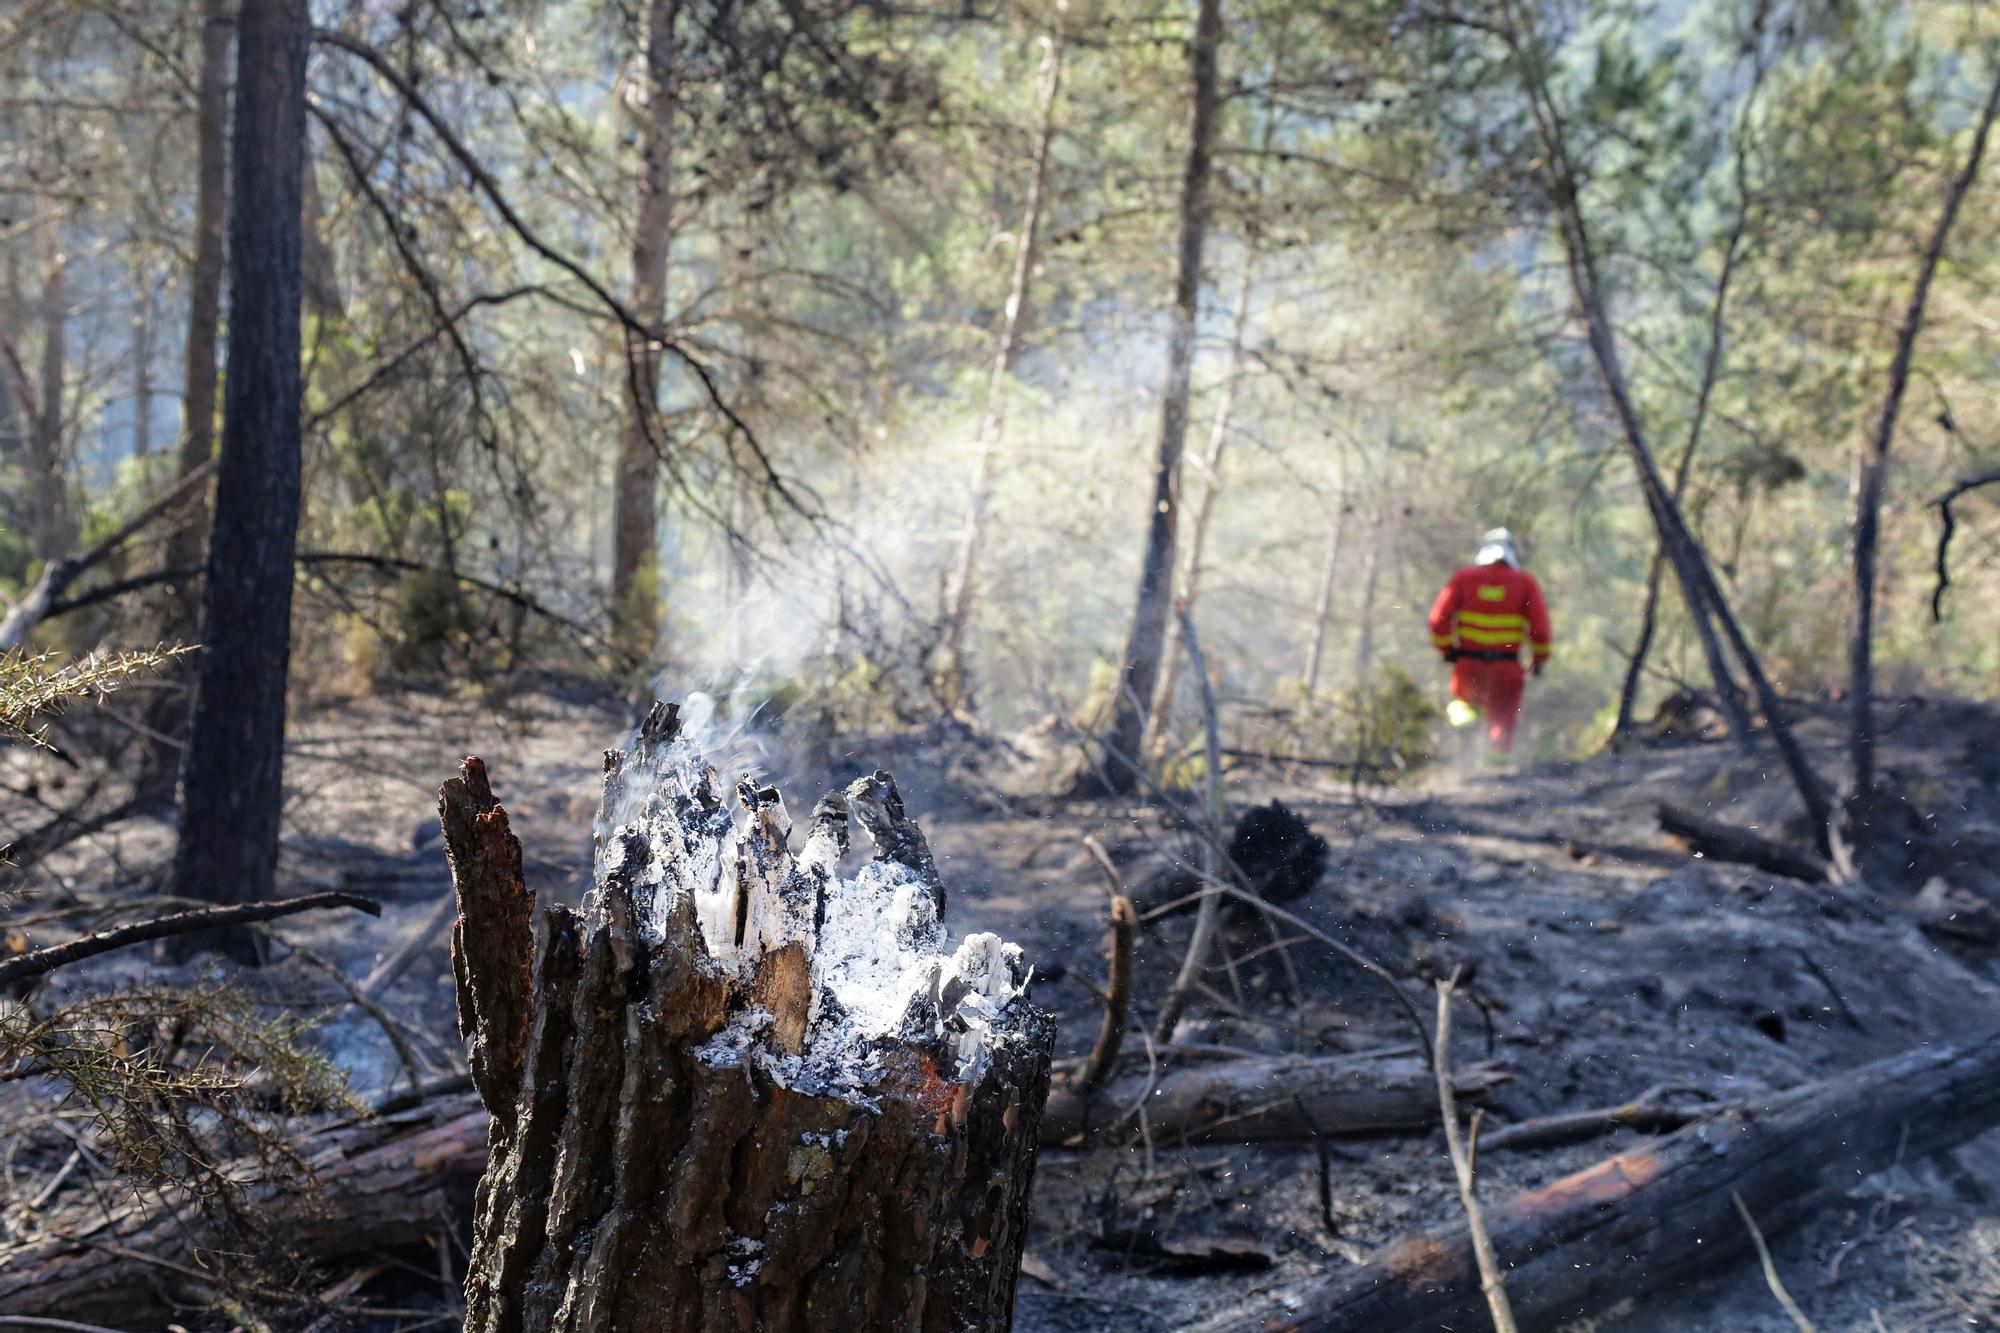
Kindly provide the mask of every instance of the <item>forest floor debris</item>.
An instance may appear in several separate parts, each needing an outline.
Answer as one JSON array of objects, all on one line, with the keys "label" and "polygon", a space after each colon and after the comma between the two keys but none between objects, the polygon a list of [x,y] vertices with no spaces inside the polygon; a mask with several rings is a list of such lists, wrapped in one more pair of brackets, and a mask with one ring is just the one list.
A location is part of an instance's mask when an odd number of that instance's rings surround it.
[{"label": "forest floor debris", "polygon": [[[2000,1022],[2000,972],[1990,937],[1936,926],[1994,910],[2000,802],[2000,716],[1969,704],[1885,702],[1884,765],[1914,816],[1895,883],[1869,886],[1899,910],[1881,914],[1835,887],[1690,855],[1658,830],[1662,801],[1803,848],[1795,799],[1775,761],[1722,742],[1676,740],[1614,755],[1355,791],[1336,775],[1250,764],[1230,772],[1231,815],[1280,799],[1329,842],[1325,879],[1289,904],[1301,919],[1405,976],[1462,973],[1492,1026],[1465,1014],[1453,1057],[1461,1068],[1491,1056],[1513,1076],[1490,1096],[1486,1135],[1541,1118],[1628,1105],[1661,1084],[1730,1104],[1775,1094],[1889,1055],[1966,1036]],[[1037,1173],[1033,1281],[1021,1285],[1018,1327],[1028,1330],[1170,1329],[1334,1276],[1402,1236],[1457,1218],[1456,1187],[1439,1130],[1307,1146],[1215,1147],[1134,1133],[1120,1147],[1045,1151]],[[293,746],[283,891],[361,891],[383,902],[383,918],[298,918],[284,932],[361,982],[426,922],[448,884],[433,814],[436,786],[468,752],[483,752],[528,853],[527,877],[557,899],[587,883],[601,751],[631,724],[620,708],[550,690],[497,715],[478,701],[405,690],[302,718]],[[1082,1058],[1100,1031],[1107,895],[1084,836],[1099,838],[1129,886],[1194,861],[1186,834],[1145,803],[1057,801],[1039,795],[1035,747],[938,730],[829,747],[735,734],[716,747],[725,765],[756,766],[800,793],[829,789],[879,765],[895,772],[952,888],[951,930],[995,930],[1021,943],[1038,970],[1037,998],[1061,1019],[1059,1058]],[[1987,1134],[1936,1158],[1891,1164],[1770,1245],[1788,1289],[1819,1328],[1905,1328],[2000,1307],[2000,1135]],[[1231,914],[1212,973],[1174,1043],[1187,1058],[1358,1053],[1412,1041],[1407,1017],[1379,986],[1298,931]],[[31,867],[31,915],[141,893],[171,846],[167,828],[131,818],[93,833]],[[401,1094],[408,1073],[380,1026],[315,970],[287,960],[242,979],[273,1002],[325,1013],[317,1032],[366,1098]],[[1741,1264],[1596,1321],[1602,1329],[1790,1330],[1755,1263]],[[425,1080],[446,1081],[463,1070],[442,943],[407,960],[373,997],[408,1037]],[[1490,1207],[1631,1146],[1642,1130],[1613,1124],[1586,1140],[1480,1156],[1480,1192]],[[12,1152],[11,1201],[67,1208],[96,1186],[70,1139],[25,1116]],[[1144,1028],[1185,947],[1189,921],[1168,917],[1134,933],[1132,1033]],[[1267,1270],[1187,1273],[1104,1245],[1134,1235],[1194,1251],[1216,1237],[1270,1258]],[[55,979],[67,990],[182,975],[138,953],[95,958]],[[1832,708],[1806,710],[1800,735],[1819,758],[1839,742]],[[35,1218],[12,1207],[5,1247],[33,1235]],[[1148,1051],[1128,1037],[1120,1077],[1147,1071]],[[31,1101],[46,1091],[17,1085],[0,1096]]]}]

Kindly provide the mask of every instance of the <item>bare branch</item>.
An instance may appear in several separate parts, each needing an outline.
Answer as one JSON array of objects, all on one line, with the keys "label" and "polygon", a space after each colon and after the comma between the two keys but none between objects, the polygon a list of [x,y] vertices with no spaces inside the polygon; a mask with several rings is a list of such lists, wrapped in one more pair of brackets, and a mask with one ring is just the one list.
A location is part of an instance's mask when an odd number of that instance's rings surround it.
[{"label": "bare branch", "polygon": [[341,892],[328,892],[269,902],[224,906],[187,911],[107,930],[59,945],[50,946],[0,962],[0,990],[85,959],[143,942],[205,930],[263,921],[327,907],[351,907],[379,917],[381,908],[372,898]]},{"label": "bare branch", "polygon": [[1947,567],[1948,549],[1955,533],[1956,521],[1951,506],[1959,497],[1973,489],[2000,482],[2000,470],[1962,479],[1946,492],[1929,503],[1939,509],[1941,528],[1935,561],[1937,580],[1931,599],[1932,623],[1942,622],[1942,599],[1950,581]]}]

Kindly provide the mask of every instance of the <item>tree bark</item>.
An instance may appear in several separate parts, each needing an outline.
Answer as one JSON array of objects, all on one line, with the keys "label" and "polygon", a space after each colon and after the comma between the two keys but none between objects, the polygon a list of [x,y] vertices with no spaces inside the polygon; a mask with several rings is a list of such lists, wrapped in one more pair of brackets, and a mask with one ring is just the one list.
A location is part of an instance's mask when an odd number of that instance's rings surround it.
[{"label": "tree bark", "polygon": [[[627,331],[625,343],[629,381],[629,414],[617,455],[614,494],[611,601],[616,644],[631,663],[646,663],[656,652],[659,633],[658,490],[665,445],[659,420],[662,348],[657,338],[639,338]],[[678,0],[649,0],[645,52],[646,109],[641,129],[642,176],[637,221],[633,232],[631,313],[649,327],[658,328],[665,320],[667,268],[672,239],[673,103],[674,28],[679,9]]]},{"label": "tree bark", "polygon": [[[301,472],[300,233],[305,107],[305,69],[310,23],[306,0],[245,5],[239,23],[230,251],[232,293],[225,409],[201,620],[201,650],[189,740],[183,763],[179,831],[171,888],[176,895],[220,902],[261,900],[273,896],[282,798],[282,766],[293,574]],[[255,957],[257,941],[239,934],[223,940],[233,955]]]},{"label": "tree bark", "polygon": [[[229,50],[235,15],[233,0],[202,0],[196,129],[197,157],[193,263],[188,275],[189,311],[183,382],[183,421],[176,468],[178,477],[186,477],[214,456],[218,378],[217,353],[228,212],[228,174]],[[170,569],[200,565],[206,545],[206,496],[195,494],[185,500],[178,524],[168,537],[163,563]],[[198,622],[201,593],[194,584],[180,583],[161,637],[169,640],[186,636]]]},{"label": "tree bark", "polygon": [[[1510,1201],[1488,1214],[1495,1246],[1507,1269],[1506,1290],[1524,1327],[1552,1328],[1657,1290],[1675,1288],[1713,1274],[1721,1262],[1750,1252],[1752,1241],[1730,1201],[1739,1195],[1768,1237],[1814,1215],[1871,1172],[1955,1146],[2000,1122],[2000,1032],[1962,1044],[1903,1054],[1715,1116]],[[1234,1313],[1206,1326],[1213,1332],[1242,1329],[1361,1333],[1365,1330],[1478,1328],[1485,1307],[1466,1229],[1453,1226],[1392,1245],[1371,1263],[1269,1313]]]},{"label": "tree bark", "polygon": [[140,302],[134,325],[134,408],[131,457],[142,464],[151,454],[154,387],[153,378],[153,345],[156,299],[156,287],[152,276],[140,265],[134,275],[140,284]]},{"label": "tree bark", "polygon": [[[10,339],[8,352],[0,360],[0,425],[0,461],[26,467],[29,432],[32,428],[33,390],[26,379],[25,368],[18,360]],[[18,329],[25,324],[20,291],[18,251],[9,250],[4,282],[0,282],[0,319],[8,329]],[[25,529],[22,497],[11,493],[0,497],[9,520]]]},{"label": "tree bark", "polygon": [[1852,797],[1845,829],[1846,840],[1858,852],[1868,849],[1869,812],[1876,785],[1872,650],[1879,518],[1889,456],[1931,285],[1958,212],[1978,173],[1996,115],[2000,113],[2000,78],[1996,78],[1987,98],[1965,164],[1953,183],[1924,253],[1892,358],[1887,391],[1875,429],[1856,457],[1851,545],[1854,571],[1854,598],[1849,645],[1850,742]]},{"label": "tree bark", "polygon": [[[1230,352],[1201,467],[1203,482],[1167,628],[1166,660],[1152,699],[1147,725],[1146,755],[1153,757],[1161,750],[1164,721],[1170,711],[1185,645],[1179,631],[1181,617],[1191,614],[1199,586],[1208,532],[1221,486],[1223,458],[1230,435],[1234,409],[1246,359],[1246,337],[1257,254],[1254,233],[1246,238],[1246,249],[1231,320]],[[1277,101],[1267,96],[1256,146],[1258,166],[1250,197],[1261,202],[1266,186],[1270,156],[1277,129]],[[1282,69],[1284,51],[1280,49],[1269,76],[1275,86]]]},{"label": "tree bark", "polygon": [[45,263],[41,307],[42,345],[38,376],[38,406],[29,435],[29,491],[33,507],[32,532],[36,554],[50,564],[68,555],[76,536],[69,506],[63,448],[65,407],[67,307],[66,282],[67,257],[63,250],[60,219],[51,211],[41,222],[46,229],[44,240]]},{"label": "tree bark", "polygon": [[1123,654],[1103,771],[1116,793],[1130,792],[1137,784],[1147,713],[1159,675],[1172,598],[1183,453],[1186,439],[1204,246],[1211,208],[1208,196],[1217,116],[1220,103],[1217,66],[1222,34],[1221,0],[1198,0],[1197,25],[1191,50],[1192,124],[1181,200],[1178,269],[1150,515],[1132,625]]},{"label": "tree bark", "polygon": [[[453,951],[474,1079],[492,1115],[490,1164],[479,1188],[466,1298],[468,1331],[609,1330],[1003,1329],[1009,1327],[1054,1033],[1052,1023],[1024,999],[1020,951],[984,934],[943,953],[942,892],[926,843],[883,772],[819,802],[803,850],[794,858],[779,794],[746,782],[738,788],[750,822],[734,834],[713,775],[679,732],[675,710],[656,706],[630,752],[607,755],[596,888],[578,912],[554,906],[536,923],[515,840],[476,760],[441,791],[440,806],[461,914]],[[836,878],[852,811],[871,838],[876,863],[852,881]]]},{"label": "tree bark", "polygon": [[1252,284],[1252,267],[1247,261],[1239,282],[1232,320],[1231,351],[1201,466],[1203,482],[1200,499],[1195,509],[1168,624],[1165,659],[1147,717],[1146,753],[1151,756],[1159,751],[1165,718],[1170,712],[1185,645],[1178,628],[1180,617],[1191,613],[1199,586],[1206,540],[1221,486],[1222,464],[1229,436],[1237,388],[1243,371],[1248,314]]},{"label": "tree bark", "polygon": [[937,695],[946,708],[960,708],[968,701],[971,686],[965,652],[965,632],[977,601],[978,566],[988,520],[995,465],[1005,426],[1008,391],[1021,340],[1031,282],[1038,257],[1042,214],[1045,209],[1064,59],[1064,33],[1059,30],[1043,37],[1044,53],[1038,90],[1038,126],[1030,173],[1029,189],[1015,240],[1014,264],[998,334],[981,417],[971,497],[949,587],[934,678]]},{"label": "tree bark", "polygon": [[[169,486],[178,492],[164,537],[162,569],[195,570],[203,566],[207,548],[211,490],[208,482],[188,487],[186,481],[214,463],[219,380],[217,354],[228,220],[230,56],[237,6],[233,0],[204,0],[199,11],[199,63],[196,88],[196,170],[192,261],[187,273],[188,322],[182,369],[182,422]],[[142,790],[170,798],[185,753],[176,742],[185,739],[191,710],[193,663],[179,662],[166,669],[164,684],[183,687],[159,690],[147,703],[144,720],[151,734],[140,738],[133,781]],[[199,624],[203,591],[200,579],[179,575],[169,581],[171,595],[160,600],[157,636],[163,642],[192,642]]]}]

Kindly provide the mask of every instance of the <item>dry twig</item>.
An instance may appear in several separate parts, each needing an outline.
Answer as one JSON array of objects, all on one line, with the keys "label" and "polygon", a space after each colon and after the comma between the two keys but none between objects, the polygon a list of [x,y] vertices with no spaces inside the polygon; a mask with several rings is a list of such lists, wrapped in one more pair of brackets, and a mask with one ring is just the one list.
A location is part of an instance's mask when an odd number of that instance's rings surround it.
[{"label": "dry twig", "polygon": [[1111,895],[1110,911],[1112,944],[1108,984],[1103,996],[1104,1011],[1099,1033],[1091,1051],[1073,1077],[1073,1085],[1079,1097],[1090,1099],[1115,1067],[1121,1049],[1129,1015],[1132,981],[1132,942],[1138,920],[1130,899],[1123,893],[1121,880],[1101,845],[1088,836],[1083,841],[1106,875]]},{"label": "dry twig", "polygon": [[[1224,839],[1222,828],[1224,814],[1220,771],[1221,757],[1216,702],[1191,614],[1183,607],[1180,614],[1181,629],[1192,669],[1199,683],[1205,734],[1207,836],[1203,840],[1203,878],[1216,883]],[[1208,892],[1200,901],[1193,933],[1177,975],[1162,1002],[1154,1030],[1155,1041],[1162,1046],[1170,1043],[1188,998],[1205,967],[1212,947],[1220,910],[1220,895]]]},{"label": "dry twig", "polygon": [[1451,1000],[1460,973],[1455,969],[1450,978],[1438,984],[1437,1026],[1433,1062],[1447,1146],[1457,1179],[1461,1202],[1467,1217],[1474,1253],[1495,1333],[1517,1333],[1494,1248],[1478,1203],[1473,1160],[1461,1139],[1449,1063]]},{"label": "dry twig", "polygon": [[1731,1200],[1746,1226],[1758,1255],[1767,1284],[1775,1297],[1801,1333],[1816,1333],[1815,1328],[1786,1289],[1776,1269],[1764,1237],[1739,1192],[1731,1190]]}]

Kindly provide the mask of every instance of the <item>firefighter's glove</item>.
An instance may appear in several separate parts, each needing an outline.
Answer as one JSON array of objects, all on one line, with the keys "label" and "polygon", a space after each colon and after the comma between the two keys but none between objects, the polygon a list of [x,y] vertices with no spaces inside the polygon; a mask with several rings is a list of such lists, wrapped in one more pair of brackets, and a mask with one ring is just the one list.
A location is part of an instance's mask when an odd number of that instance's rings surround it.
[{"label": "firefighter's glove", "polygon": [[1531,665],[1531,674],[1538,678],[1543,672],[1545,661],[1537,658]]},{"label": "firefighter's glove", "polygon": [[1441,650],[1441,655],[1445,663],[1450,664],[1456,663],[1460,655],[1460,650],[1456,648],[1448,648]]}]

